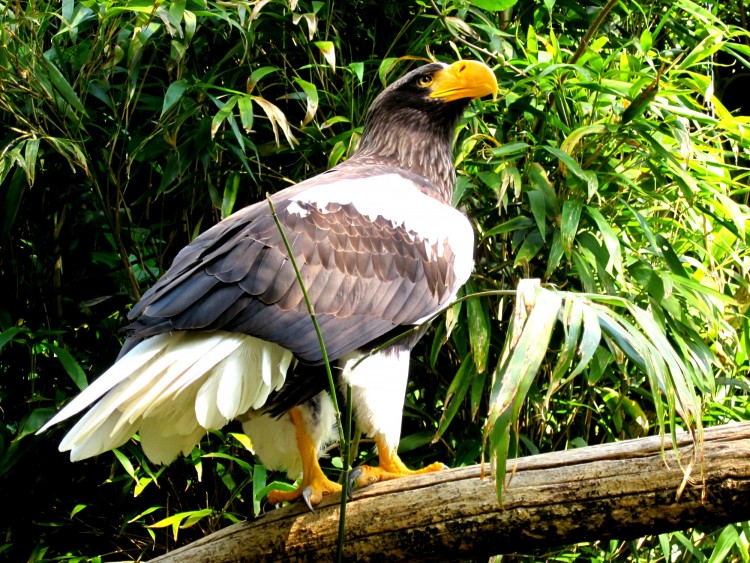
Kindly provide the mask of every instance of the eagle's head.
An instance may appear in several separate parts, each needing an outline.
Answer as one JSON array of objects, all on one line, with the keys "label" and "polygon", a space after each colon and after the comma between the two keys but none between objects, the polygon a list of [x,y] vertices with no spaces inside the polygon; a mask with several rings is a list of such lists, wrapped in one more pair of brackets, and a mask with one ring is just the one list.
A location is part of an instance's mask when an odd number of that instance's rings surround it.
[{"label": "eagle's head", "polygon": [[435,185],[441,199],[449,198],[455,178],[451,146],[455,126],[471,100],[496,93],[498,86],[494,73],[482,62],[463,60],[452,64],[436,63],[427,64],[408,73],[392,84],[376,97],[368,111],[360,147],[353,159],[365,163],[390,164],[422,176]]}]

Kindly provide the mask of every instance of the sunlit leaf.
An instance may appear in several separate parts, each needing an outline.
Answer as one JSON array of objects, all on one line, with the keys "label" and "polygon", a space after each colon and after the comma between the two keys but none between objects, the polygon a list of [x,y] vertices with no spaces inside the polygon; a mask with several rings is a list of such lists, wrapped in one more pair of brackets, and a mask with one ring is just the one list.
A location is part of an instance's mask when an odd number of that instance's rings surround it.
[{"label": "sunlit leaf", "polygon": [[172,106],[178,102],[187,88],[187,83],[183,80],[178,80],[171,83],[168,88],[164,97],[164,102],[163,102],[161,115],[163,116]]},{"label": "sunlit leaf", "polygon": [[[474,362],[477,372],[482,373],[486,370],[490,343],[490,332],[491,332],[489,315],[482,298],[469,298],[466,302],[468,320],[469,334]],[[468,295],[477,292],[472,282],[467,282],[465,291]]]},{"label": "sunlit leaf", "polygon": [[57,346],[50,345],[50,349],[56,356],[71,379],[81,391],[88,386],[88,382],[85,373],[73,356],[66,350]]},{"label": "sunlit leaf", "polygon": [[288,143],[293,147],[297,142],[292,132],[286,117],[282,111],[275,105],[261,97],[253,96],[253,101],[261,107],[271,123],[276,143],[279,144],[279,139],[278,130],[281,129]]},{"label": "sunlit leaf", "polygon": [[332,70],[336,70],[336,56],[334,43],[331,41],[319,41],[315,43],[318,48],[326,61]]}]

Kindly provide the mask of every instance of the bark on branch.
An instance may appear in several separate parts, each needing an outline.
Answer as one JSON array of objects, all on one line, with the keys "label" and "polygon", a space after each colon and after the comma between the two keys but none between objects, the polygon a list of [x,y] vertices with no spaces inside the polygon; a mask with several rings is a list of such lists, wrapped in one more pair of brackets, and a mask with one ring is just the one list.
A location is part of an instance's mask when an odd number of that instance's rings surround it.
[{"label": "bark on branch", "polygon": [[[378,484],[354,492],[354,500],[347,505],[345,560],[400,560],[419,561],[463,559],[505,553],[520,552],[606,538],[628,539],[701,525],[719,525],[750,519],[750,422],[711,428],[705,431],[702,456],[692,468],[693,444],[688,434],[678,435],[679,461],[668,439],[664,446],[658,436],[523,458],[509,462],[509,473],[515,470],[504,491],[502,508],[498,503],[492,479],[481,480],[479,465]],[[233,525],[155,560],[161,563],[201,561],[211,563],[293,560],[331,561],[335,555],[339,508],[338,495],[325,500],[313,515],[298,504],[277,510],[255,521]]]}]

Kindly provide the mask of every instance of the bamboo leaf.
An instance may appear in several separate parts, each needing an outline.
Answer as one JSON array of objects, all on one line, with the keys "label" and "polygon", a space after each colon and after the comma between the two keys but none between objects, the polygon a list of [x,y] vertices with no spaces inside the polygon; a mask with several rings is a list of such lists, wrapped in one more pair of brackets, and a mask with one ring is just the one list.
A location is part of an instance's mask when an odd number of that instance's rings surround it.
[{"label": "bamboo leaf", "polygon": [[574,377],[583,371],[592,359],[596,352],[601,340],[601,329],[599,321],[595,311],[590,307],[577,299],[575,299],[581,309],[581,313],[583,322],[583,331],[579,345],[579,353],[581,357],[577,365],[572,372],[569,377]]},{"label": "bamboo leaf", "polygon": [[563,205],[562,212],[560,229],[561,233],[561,241],[563,250],[569,261],[571,260],[573,243],[577,233],[583,204],[580,200],[566,200]]},{"label": "bamboo leaf", "polygon": [[546,210],[544,194],[541,190],[533,190],[527,194],[531,210],[537,225],[537,228],[542,241],[546,241]]},{"label": "bamboo leaf", "polygon": [[490,406],[485,428],[485,439],[489,438],[490,446],[496,466],[497,491],[500,499],[505,478],[505,461],[508,450],[510,425],[515,424],[521,406],[546,354],[550,337],[562,305],[562,299],[558,294],[543,289],[533,280],[523,280],[519,283],[514,313],[512,334],[506,337],[506,346],[496,372],[493,377],[493,386],[490,399]]},{"label": "bamboo leaf", "polygon": [[213,139],[221,125],[231,114],[234,107],[238,100],[238,96],[232,96],[227,101],[227,102],[220,106],[219,110],[212,119],[211,124],[211,136]]},{"label": "bamboo leaf", "polygon": [[542,166],[537,163],[532,163],[529,169],[529,177],[532,185],[541,191],[544,195],[545,207],[547,216],[557,222],[560,216],[560,209],[554,189],[548,177],[547,173]]},{"label": "bamboo leaf", "polygon": [[587,198],[590,200],[598,190],[598,181],[596,175],[590,172],[583,170],[580,166],[569,154],[555,147],[544,145],[540,147],[557,157],[561,162],[565,170],[568,170],[585,183],[587,187]]},{"label": "bamboo leaf", "polygon": [[73,88],[54,63],[46,57],[42,59],[49,76],[50,81],[56,90],[68,104],[69,104],[80,114],[84,115],[88,112],[81,102]]},{"label": "bamboo leaf", "polygon": [[588,214],[595,222],[603,239],[605,245],[609,253],[609,257],[604,270],[610,273],[619,272],[622,270],[622,257],[620,243],[617,236],[607,220],[603,216],[598,209],[588,206],[586,208]]},{"label": "bamboo leaf", "polygon": [[332,71],[336,71],[336,56],[334,43],[331,41],[319,41],[314,43],[317,47],[330,67]]},{"label": "bamboo leaf", "polygon": [[271,123],[277,146],[279,142],[278,128],[280,128],[291,147],[298,143],[292,132],[286,117],[282,111],[275,105],[261,97],[257,96],[253,96],[252,100],[261,107]]},{"label": "bamboo leaf", "polygon": [[161,117],[163,117],[165,113],[179,101],[187,88],[187,84],[185,80],[177,80],[170,84],[165,94],[161,113]]},{"label": "bamboo leaf", "polygon": [[240,114],[240,119],[243,129],[248,133],[252,131],[254,119],[252,100],[249,96],[242,96],[238,98],[238,107]]},{"label": "bamboo leaf", "polygon": [[58,359],[71,379],[80,390],[84,389],[88,386],[88,382],[84,372],[78,363],[68,351],[55,345],[50,345],[50,349]]},{"label": "bamboo leaf", "polygon": [[[474,363],[478,372],[483,373],[486,369],[490,343],[490,319],[484,302],[482,298],[477,297],[466,300],[468,320],[469,335]],[[473,283],[469,281],[465,286],[465,290],[468,295],[476,293],[476,289]]]},{"label": "bamboo leaf", "polygon": [[448,427],[462,405],[465,397],[477,372],[472,356],[469,354],[463,358],[461,364],[446,393],[445,404],[446,406],[441,417],[436,434],[433,438],[432,443],[436,443]]},{"label": "bamboo leaf", "polygon": [[318,91],[314,84],[301,79],[299,77],[295,77],[295,81],[302,89],[305,95],[306,101],[306,113],[302,123],[303,126],[309,123],[314,117],[319,105]]},{"label": "bamboo leaf", "polygon": [[226,181],[222,199],[221,214],[222,220],[232,214],[239,189],[240,183],[240,175],[236,172],[231,172],[228,176]]}]

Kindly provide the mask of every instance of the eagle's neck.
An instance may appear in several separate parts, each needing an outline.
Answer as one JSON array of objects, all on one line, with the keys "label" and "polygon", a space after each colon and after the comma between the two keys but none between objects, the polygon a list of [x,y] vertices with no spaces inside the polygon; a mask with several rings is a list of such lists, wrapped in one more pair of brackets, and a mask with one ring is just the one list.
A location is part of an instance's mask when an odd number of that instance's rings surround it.
[{"label": "eagle's neck", "polygon": [[452,152],[452,138],[458,116],[454,115],[438,116],[428,120],[422,112],[411,110],[402,110],[385,118],[369,115],[365,127],[358,151],[351,157],[350,162],[362,165],[384,165],[396,166],[426,179],[426,191],[429,195],[446,203],[451,203],[455,179],[455,171]]}]

